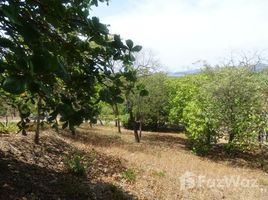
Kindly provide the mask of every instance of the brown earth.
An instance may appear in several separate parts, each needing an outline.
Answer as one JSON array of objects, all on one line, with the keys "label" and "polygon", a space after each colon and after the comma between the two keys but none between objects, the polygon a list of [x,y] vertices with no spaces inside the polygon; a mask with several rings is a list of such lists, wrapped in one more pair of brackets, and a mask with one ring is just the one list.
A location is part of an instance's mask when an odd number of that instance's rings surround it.
[{"label": "brown earth", "polygon": [[[96,126],[92,128],[85,123],[77,130],[77,135],[73,137],[69,132],[62,131],[58,134],[51,130],[42,131],[40,145],[33,144],[33,133],[26,136],[14,134],[0,136],[0,199],[6,200],[11,199],[105,199],[164,199],[168,200],[183,199],[231,199],[264,200],[268,199],[268,190],[267,157],[260,161],[259,154],[239,152],[235,155],[226,155],[218,146],[211,155],[205,157],[195,156],[187,147],[184,134],[156,133],[144,132],[141,144],[134,143],[133,133],[124,129],[122,134],[116,133],[116,128]],[[186,188],[184,191],[179,178],[187,172],[195,176],[200,176],[205,181],[210,180],[215,181],[230,177],[238,177],[244,180],[256,180],[256,187],[241,187],[224,185],[223,187],[210,187],[204,183],[201,187]],[[74,154],[82,155],[86,163],[86,176],[80,177],[68,172],[65,167],[64,160]],[[123,175],[127,171],[131,171],[132,175]]]}]

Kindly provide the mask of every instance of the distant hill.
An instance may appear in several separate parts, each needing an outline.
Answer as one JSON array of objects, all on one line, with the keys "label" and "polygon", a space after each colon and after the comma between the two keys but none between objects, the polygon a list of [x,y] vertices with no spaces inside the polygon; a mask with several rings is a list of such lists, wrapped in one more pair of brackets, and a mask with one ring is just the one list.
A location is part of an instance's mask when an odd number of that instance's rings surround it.
[{"label": "distant hill", "polygon": [[168,74],[167,72],[168,76],[173,77],[179,77],[192,74],[196,74],[201,72],[201,69],[193,69],[191,70],[184,71],[178,72],[168,72]]},{"label": "distant hill", "polygon": [[[171,77],[181,77],[187,75],[200,73],[201,71],[201,69],[193,69],[189,70],[176,72],[167,72],[167,75]],[[261,71],[267,69],[268,69],[268,64],[260,63],[258,64],[254,67],[255,72],[256,71]]]},{"label": "distant hill", "polygon": [[256,65],[255,68],[256,71],[261,71],[268,68],[268,64],[260,63]]}]

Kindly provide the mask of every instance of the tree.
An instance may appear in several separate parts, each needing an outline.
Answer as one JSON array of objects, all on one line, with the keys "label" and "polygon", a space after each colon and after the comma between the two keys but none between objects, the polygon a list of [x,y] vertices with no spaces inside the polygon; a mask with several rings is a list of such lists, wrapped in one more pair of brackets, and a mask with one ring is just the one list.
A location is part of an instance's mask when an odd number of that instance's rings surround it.
[{"label": "tree", "polygon": [[142,128],[142,123],[144,128],[144,129],[151,130],[155,131],[162,127],[168,122],[169,106],[169,101],[168,96],[169,92],[169,88],[167,84],[167,76],[162,73],[156,73],[147,76],[139,77],[137,85],[136,90],[132,96],[133,102],[133,110],[135,117],[140,123],[140,131]]},{"label": "tree", "polygon": [[174,123],[180,123],[184,125],[187,135],[190,140],[193,149],[198,153],[203,153],[208,152],[212,144],[216,144],[220,139],[224,139],[228,141],[227,147],[248,147],[252,144],[256,143],[256,139],[260,134],[264,132],[267,121],[267,96],[265,92],[265,80],[263,72],[257,73],[247,66],[225,66],[221,67],[208,67],[200,74],[187,76],[173,80],[175,82],[170,94],[171,109],[169,114],[170,120]]},{"label": "tree", "polygon": [[[82,123],[84,119],[89,119],[94,120],[97,114],[96,105],[100,100],[97,93],[97,83],[102,83],[104,78],[108,76],[105,72],[105,67],[111,58],[120,60],[126,65],[131,65],[133,60],[130,52],[139,50],[141,46],[135,46],[131,40],[126,41],[126,45],[122,42],[120,36],[115,35],[111,38],[107,26],[99,22],[98,18],[89,16],[89,8],[103,1],[89,0],[72,1],[48,0],[43,1],[35,0],[20,1],[16,0],[5,0],[0,3],[0,30],[2,34],[0,38],[0,72],[3,79],[0,86],[7,92],[18,95],[22,93],[26,95],[25,101],[31,101],[37,105],[37,125],[35,143],[39,143],[39,129],[40,115],[46,110],[50,111],[49,121],[55,121],[60,114],[63,128],[69,127],[74,134],[76,125]],[[27,112],[23,117],[20,128],[25,131],[27,119],[31,112]]]}]

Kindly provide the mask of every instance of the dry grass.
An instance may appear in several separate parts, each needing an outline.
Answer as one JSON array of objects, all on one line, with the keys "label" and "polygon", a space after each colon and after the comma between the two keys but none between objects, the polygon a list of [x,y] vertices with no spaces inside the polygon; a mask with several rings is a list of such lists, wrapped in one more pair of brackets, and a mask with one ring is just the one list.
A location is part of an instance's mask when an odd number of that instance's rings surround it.
[{"label": "dry grass", "polygon": [[[121,186],[124,190],[129,191],[140,199],[165,199],[169,200],[176,199],[228,199],[263,200],[268,199],[268,174],[262,170],[249,165],[250,160],[246,160],[242,157],[229,159],[217,157],[217,159],[208,157],[199,157],[190,152],[185,145],[186,140],[184,134],[155,133],[145,132],[142,138],[142,142],[138,144],[134,142],[134,137],[130,131],[124,130],[122,134],[116,133],[116,128],[99,126],[92,128],[85,124],[78,130],[77,136],[72,137],[65,133],[61,137],[67,142],[82,150],[89,151],[93,149],[100,153],[119,158],[128,168],[135,170],[136,176],[136,181],[132,183],[127,182],[117,177],[103,177],[104,181]],[[204,187],[200,188],[194,188],[187,190],[181,190],[180,180],[179,177],[188,171],[203,176],[208,179],[221,179],[227,176],[238,176],[245,179],[256,179],[258,187],[254,188],[233,187],[213,188]]]}]

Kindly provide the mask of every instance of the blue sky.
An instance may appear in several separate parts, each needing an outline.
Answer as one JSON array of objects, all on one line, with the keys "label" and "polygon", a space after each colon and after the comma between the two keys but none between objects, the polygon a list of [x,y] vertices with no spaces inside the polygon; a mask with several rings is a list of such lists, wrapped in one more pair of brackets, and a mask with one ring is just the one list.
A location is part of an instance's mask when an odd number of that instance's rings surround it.
[{"label": "blue sky", "polygon": [[119,34],[125,39],[133,39],[134,43],[141,44],[144,48],[152,50],[167,71],[182,71],[199,67],[201,61],[205,60],[209,63],[214,64],[221,63],[223,60],[231,58],[231,55],[240,55],[243,51],[250,56],[257,51],[265,57],[266,51],[268,47],[268,0],[167,0],[111,0],[108,7],[104,3],[97,8],[93,8],[92,15],[98,16],[104,24],[110,24],[110,32]]}]

